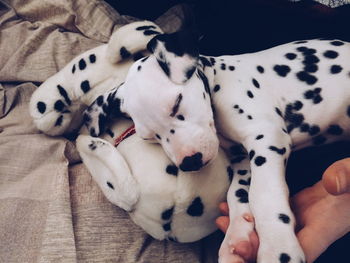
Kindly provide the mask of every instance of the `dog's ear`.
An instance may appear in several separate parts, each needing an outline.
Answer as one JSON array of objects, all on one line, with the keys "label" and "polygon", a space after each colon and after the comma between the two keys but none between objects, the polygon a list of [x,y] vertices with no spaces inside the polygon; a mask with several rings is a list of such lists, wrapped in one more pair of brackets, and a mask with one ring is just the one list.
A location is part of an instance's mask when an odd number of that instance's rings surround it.
[{"label": "dog's ear", "polygon": [[177,32],[169,34],[161,34],[156,36],[148,43],[147,48],[156,58],[160,66],[164,72],[170,79],[172,81],[177,84],[184,84],[187,80],[191,78],[197,67],[199,54],[198,47],[198,36],[191,30],[187,29],[183,29]]}]

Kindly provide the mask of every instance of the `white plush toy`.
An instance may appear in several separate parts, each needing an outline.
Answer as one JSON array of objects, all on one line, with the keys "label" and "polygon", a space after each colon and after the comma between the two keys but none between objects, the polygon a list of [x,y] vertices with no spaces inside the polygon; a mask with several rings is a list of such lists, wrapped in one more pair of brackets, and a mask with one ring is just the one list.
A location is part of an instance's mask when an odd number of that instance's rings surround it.
[{"label": "white plush toy", "polygon": [[[98,138],[85,135],[80,135],[77,140],[77,147],[83,161],[109,201],[129,212],[133,221],[156,239],[168,239],[180,242],[192,242],[202,238],[216,230],[215,219],[219,214],[219,203],[225,200],[232,179],[237,185],[239,180],[248,180],[250,173],[246,168],[249,162],[245,160],[235,165],[234,169],[242,171],[240,175],[234,176],[234,171],[226,154],[221,149],[217,158],[199,172],[185,173],[179,170],[168,158],[159,144],[152,144],[135,135],[122,140],[116,148],[113,142],[118,138],[125,137],[125,131],[129,131],[132,124],[131,120],[119,118],[114,121],[110,120],[100,124],[110,126],[107,133]],[[37,127],[45,133],[51,135],[59,135],[68,133],[80,127],[82,120],[82,110],[96,99],[97,103],[104,104],[99,99],[107,90],[116,89],[123,82],[128,69],[134,60],[140,57],[140,51],[144,51],[149,40],[161,31],[156,25],[148,21],[143,21],[129,24],[121,28],[113,34],[109,43],[95,48],[84,53],[71,61],[66,67],[43,83],[33,94],[30,104],[30,112]]]}]

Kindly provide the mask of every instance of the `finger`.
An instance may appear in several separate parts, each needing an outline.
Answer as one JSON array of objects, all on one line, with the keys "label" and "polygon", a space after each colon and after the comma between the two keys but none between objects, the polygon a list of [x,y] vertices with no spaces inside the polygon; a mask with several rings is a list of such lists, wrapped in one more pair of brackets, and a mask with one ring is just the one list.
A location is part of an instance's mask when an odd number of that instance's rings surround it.
[{"label": "finger", "polygon": [[221,231],[225,233],[226,233],[227,230],[229,226],[230,221],[228,216],[221,216],[216,219],[216,224]]},{"label": "finger", "polygon": [[228,217],[229,213],[229,209],[228,204],[227,202],[223,202],[219,204],[219,208],[220,212],[224,215],[227,215]]},{"label": "finger", "polygon": [[323,175],[323,179],[322,180],[324,187],[329,193],[334,195],[338,195],[346,193],[350,193],[350,158],[346,158],[338,161],[334,163],[329,167],[326,170]]}]

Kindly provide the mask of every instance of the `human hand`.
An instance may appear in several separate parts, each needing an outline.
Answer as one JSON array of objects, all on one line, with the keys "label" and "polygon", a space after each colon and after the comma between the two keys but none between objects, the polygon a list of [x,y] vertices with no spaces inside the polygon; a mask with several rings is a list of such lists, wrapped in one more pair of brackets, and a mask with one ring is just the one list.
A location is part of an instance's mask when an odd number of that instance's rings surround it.
[{"label": "human hand", "polygon": [[[312,186],[301,191],[291,198],[290,202],[293,211],[295,215],[297,224],[296,229],[297,236],[306,256],[307,262],[311,263],[317,259],[332,243],[350,231],[350,157],[336,162],[329,167],[325,172],[321,181]],[[218,227],[225,233],[229,225],[228,208],[227,203],[221,203],[220,208],[223,215],[216,220]],[[254,261],[257,252],[258,244],[258,238],[251,239],[252,246],[256,251],[251,251],[251,255],[247,257],[249,262]]]}]

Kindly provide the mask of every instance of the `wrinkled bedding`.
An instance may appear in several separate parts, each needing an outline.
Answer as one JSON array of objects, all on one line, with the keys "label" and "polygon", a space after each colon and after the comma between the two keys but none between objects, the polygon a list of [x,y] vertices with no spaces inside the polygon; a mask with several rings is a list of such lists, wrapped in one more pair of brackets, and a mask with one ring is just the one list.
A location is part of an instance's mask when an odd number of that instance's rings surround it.
[{"label": "wrinkled bedding", "polygon": [[[128,214],[108,202],[82,163],[73,142],[61,137],[49,137],[39,132],[31,121],[28,110],[30,96],[40,83],[59,70],[74,57],[84,51],[107,41],[114,30],[125,24],[135,20],[135,18],[123,16],[103,1],[97,0],[29,0],[25,1],[11,0],[0,0],[0,262],[188,262],[216,262],[217,252],[222,236],[217,233],[199,242],[188,244],[180,244],[168,241],[161,242],[155,240],[146,234],[130,220]],[[180,24],[180,10],[174,7],[156,21],[164,31],[173,31]]]}]

